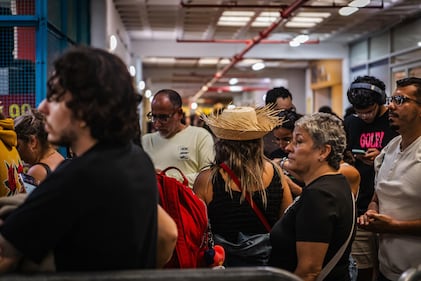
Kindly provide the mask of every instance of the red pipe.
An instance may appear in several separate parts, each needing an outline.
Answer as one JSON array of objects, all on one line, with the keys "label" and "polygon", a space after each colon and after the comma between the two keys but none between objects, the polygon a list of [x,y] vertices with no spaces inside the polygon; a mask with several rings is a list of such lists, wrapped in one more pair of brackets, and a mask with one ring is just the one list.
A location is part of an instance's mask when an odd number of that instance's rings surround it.
[{"label": "red pipe", "polygon": [[[230,87],[231,86],[218,86],[220,87],[215,86],[213,87],[209,87],[207,91],[210,92],[231,92]],[[272,87],[263,87],[245,86],[247,87],[242,87],[242,91],[267,91]]]},{"label": "red pipe", "polygon": [[[275,5],[258,5],[242,4],[238,4],[237,1],[226,4],[192,4],[184,3],[184,1],[181,1],[180,4],[183,8],[230,8],[259,9],[259,8],[266,9],[285,9],[289,7],[285,4]],[[341,5],[337,4],[333,1],[332,5],[301,5],[300,7],[304,8],[325,9],[331,8],[338,9],[343,7],[347,7],[349,5]],[[373,5],[362,7],[360,9],[364,9],[371,8],[380,9],[384,8],[384,0],[382,0],[380,5]]]},{"label": "red pipe", "polygon": [[[245,40],[239,39],[205,39],[207,40],[191,39],[188,40],[184,39],[177,39],[176,42],[179,43],[219,43],[228,44],[241,43],[248,44],[252,43],[252,40],[248,39],[243,39]],[[262,40],[261,39],[260,44],[287,44],[292,41],[290,40]],[[317,39],[318,40],[309,40],[301,44],[317,44],[321,42]]]},{"label": "red pipe", "polygon": [[215,73],[213,78],[202,87],[193,97],[193,101],[197,100],[201,96],[217,81],[227,73],[238,61],[242,60],[245,54],[252,48],[259,43],[264,39],[282,22],[287,18],[298,8],[303,4],[309,0],[297,0],[291,4],[291,5],[281,12],[281,16],[267,28],[261,32],[260,32],[258,36],[254,37],[252,40],[248,41],[247,45],[244,50],[237,54],[232,57],[231,62],[222,69],[222,70]]}]

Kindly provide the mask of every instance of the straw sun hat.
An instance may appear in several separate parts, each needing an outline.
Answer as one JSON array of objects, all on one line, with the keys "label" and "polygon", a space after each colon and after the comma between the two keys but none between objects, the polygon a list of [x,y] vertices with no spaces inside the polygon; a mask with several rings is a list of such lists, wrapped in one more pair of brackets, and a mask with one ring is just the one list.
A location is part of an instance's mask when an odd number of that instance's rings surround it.
[{"label": "straw sun hat", "polygon": [[273,109],[273,106],[266,106],[258,108],[248,107],[236,107],[232,109],[225,109],[221,114],[212,114],[209,116],[202,114],[202,118],[216,136],[221,139],[232,140],[249,140],[262,138],[265,135],[273,130],[277,126],[281,125],[283,121],[277,116],[278,110]]}]

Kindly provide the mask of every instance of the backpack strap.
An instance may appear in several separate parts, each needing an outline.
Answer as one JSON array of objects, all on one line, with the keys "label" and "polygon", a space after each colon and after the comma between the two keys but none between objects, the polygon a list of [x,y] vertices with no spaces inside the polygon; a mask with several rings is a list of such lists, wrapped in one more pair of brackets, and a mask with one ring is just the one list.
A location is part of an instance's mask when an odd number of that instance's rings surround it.
[{"label": "backpack strap", "polygon": [[[268,232],[272,231],[271,230],[271,227],[266,218],[261,211],[256,205],[248,192],[246,192],[245,198],[261,222]],[[225,163],[221,163],[220,166],[222,168],[228,173],[236,185],[237,185],[240,190],[243,190],[241,186],[241,184],[238,178],[234,173]]]},{"label": "backpack strap", "polygon": [[36,165],[40,165],[43,166],[46,171],[48,177],[48,175],[52,173],[51,169],[48,164],[42,162],[38,162],[32,165],[32,166]]}]

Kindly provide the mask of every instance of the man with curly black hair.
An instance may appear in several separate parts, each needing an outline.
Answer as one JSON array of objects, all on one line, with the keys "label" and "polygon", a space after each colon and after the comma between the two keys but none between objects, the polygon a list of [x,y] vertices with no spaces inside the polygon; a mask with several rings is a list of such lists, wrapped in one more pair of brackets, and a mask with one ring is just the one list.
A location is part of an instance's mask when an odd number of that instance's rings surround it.
[{"label": "man with curly black hair", "polygon": [[[348,116],[344,121],[344,125],[347,136],[347,150],[351,151],[356,149],[363,150],[365,154],[354,154],[355,160],[355,166],[359,172],[361,179],[357,204],[358,215],[364,214],[373,195],[374,191],[374,160],[391,139],[398,134],[389,127],[388,116],[388,110],[385,104],[386,99],[385,84],[380,80],[372,76],[359,76],[351,84],[347,92],[347,96],[349,101],[355,110],[355,114]],[[358,227],[356,237],[353,244],[352,255],[357,262],[358,272],[358,280],[372,280],[372,275],[373,269],[376,265],[376,238],[374,234]]]},{"label": "man with curly black hair", "polygon": [[156,264],[157,230],[157,190],[153,164],[145,152],[132,142],[137,131],[138,119],[137,107],[139,98],[126,66],[120,58],[104,50],[82,47],[77,47],[67,52],[55,61],[53,75],[49,78],[47,97],[39,106],[39,111],[45,115],[45,128],[48,134],[48,141],[56,145],[69,146],[75,154],[75,158],[60,165],[28,197],[24,203],[9,215],[0,229],[0,246],[1,250],[0,269],[1,273],[13,269],[22,257],[38,265],[51,253],[55,254],[53,264],[57,271],[92,271],[154,268]]}]

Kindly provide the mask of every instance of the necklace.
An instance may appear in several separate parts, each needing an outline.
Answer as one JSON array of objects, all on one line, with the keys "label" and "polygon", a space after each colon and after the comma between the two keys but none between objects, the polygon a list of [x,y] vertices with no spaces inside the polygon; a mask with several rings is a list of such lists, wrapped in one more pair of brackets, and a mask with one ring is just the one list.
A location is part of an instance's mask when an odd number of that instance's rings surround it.
[{"label": "necklace", "polygon": [[43,157],[41,158],[43,159],[47,159],[51,156],[57,152],[54,150],[52,151]]}]

